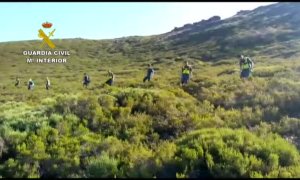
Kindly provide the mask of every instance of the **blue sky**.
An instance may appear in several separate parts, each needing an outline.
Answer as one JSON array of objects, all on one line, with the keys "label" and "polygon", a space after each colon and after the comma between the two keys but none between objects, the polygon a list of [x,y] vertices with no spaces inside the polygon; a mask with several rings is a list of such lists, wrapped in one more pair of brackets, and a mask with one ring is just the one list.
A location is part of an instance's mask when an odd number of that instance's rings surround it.
[{"label": "blue sky", "polygon": [[138,35],[139,36],[160,34],[170,31],[175,27],[182,27],[184,24],[197,22],[215,15],[219,15],[223,19],[234,15],[240,10],[251,10],[259,6],[273,4],[272,2],[238,2],[232,3],[221,2],[223,3],[214,2],[210,3],[196,2],[182,3],[184,2],[171,3],[129,2],[125,3],[115,2],[98,3],[94,2],[86,3],[81,2],[67,3],[0,3],[0,19],[1,25],[0,42],[38,39],[38,29],[42,28],[41,24],[46,21],[51,22],[56,30],[53,38],[74,38],[97,39],[107,39]]}]

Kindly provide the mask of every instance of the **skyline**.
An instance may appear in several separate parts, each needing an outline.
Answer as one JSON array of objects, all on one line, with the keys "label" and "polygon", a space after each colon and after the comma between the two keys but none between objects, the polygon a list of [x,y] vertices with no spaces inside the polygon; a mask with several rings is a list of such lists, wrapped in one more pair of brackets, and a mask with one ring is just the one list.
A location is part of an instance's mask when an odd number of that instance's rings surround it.
[{"label": "skyline", "polygon": [[276,2],[240,2],[236,3],[230,2],[224,2],[220,3],[216,2],[211,3],[207,2],[186,3],[182,2],[174,3],[147,3],[141,2],[135,3],[131,2],[113,3],[89,3],[76,2],[72,3],[0,3],[0,20],[2,23],[0,38],[0,42],[34,40],[38,39],[38,31],[43,23],[47,21],[53,23],[53,28],[57,29],[52,39],[61,39],[78,38],[98,40],[103,39],[112,39],[130,36],[147,36],[166,33],[177,27],[181,27],[186,24],[200,21],[216,15],[224,19],[231,17],[241,10],[252,10],[260,6],[273,4]]}]

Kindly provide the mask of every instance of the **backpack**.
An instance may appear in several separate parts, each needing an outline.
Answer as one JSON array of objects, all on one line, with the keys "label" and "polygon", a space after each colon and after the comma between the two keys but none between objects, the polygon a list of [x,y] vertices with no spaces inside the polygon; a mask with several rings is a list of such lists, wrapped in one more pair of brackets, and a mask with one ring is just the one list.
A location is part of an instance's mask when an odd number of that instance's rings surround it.
[{"label": "backpack", "polygon": [[240,65],[243,65],[248,64],[250,68],[251,69],[252,69],[254,64],[251,58],[247,57],[244,57],[244,58],[240,60]]},{"label": "backpack", "polygon": [[249,64],[252,69],[254,64],[251,58],[250,57],[246,57],[246,60],[248,64]]},{"label": "backpack", "polygon": [[89,84],[90,80],[90,79],[88,75],[86,75],[85,78],[85,82],[88,82]]}]

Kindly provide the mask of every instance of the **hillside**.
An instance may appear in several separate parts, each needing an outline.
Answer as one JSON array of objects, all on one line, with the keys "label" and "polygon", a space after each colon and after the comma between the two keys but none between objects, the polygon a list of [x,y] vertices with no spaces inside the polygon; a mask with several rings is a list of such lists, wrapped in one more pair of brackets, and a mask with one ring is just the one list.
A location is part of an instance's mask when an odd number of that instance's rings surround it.
[{"label": "hillside", "polygon": [[[130,37],[107,40],[61,39],[54,40],[58,50],[69,50],[71,54],[66,64],[28,64],[22,52],[26,50],[39,50],[40,41],[27,41],[0,43],[0,177],[51,178],[102,177],[139,178],[148,177],[199,178],[223,177],[246,178],[250,177],[281,178],[300,177],[300,111],[300,59],[299,55],[300,3],[278,3],[273,5],[258,8],[252,11],[242,11],[230,18],[222,20],[217,16],[193,24],[189,24],[164,34],[144,37]],[[240,81],[237,55],[241,53],[252,56],[256,62],[252,78],[247,82]],[[191,81],[186,87],[179,86],[180,69],[186,59],[192,64],[194,71]],[[156,68],[153,82],[142,83],[149,62]],[[104,85],[109,68],[116,74],[116,80],[113,86]],[[91,76],[91,84],[86,90],[82,85],[82,79],[85,72]],[[34,91],[28,91],[25,86],[29,78],[33,79],[36,85]],[[50,77],[52,88],[47,92],[44,87],[46,77]],[[21,78],[21,87],[15,87],[14,83],[17,76]]]},{"label": "hillside", "polygon": [[176,28],[172,31],[161,36],[162,40],[170,44],[171,49],[177,50],[185,54],[197,53],[194,51],[199,51],[195,56],[199,56],[203,59],[211,60],[235,56],[241,52],[245,52],[254,55],[259,54],[268,55],[274,57],[286,57],[296,55],[298,55],[299,51],[300,25],[300,3],[278,3],[273,5],[258,8],[252,11],[242,11],[238,13],[233,17],[222,20],[217,15],[207,20],[203,20],[199,22],[191,24],[187,24],[180,28]]}]

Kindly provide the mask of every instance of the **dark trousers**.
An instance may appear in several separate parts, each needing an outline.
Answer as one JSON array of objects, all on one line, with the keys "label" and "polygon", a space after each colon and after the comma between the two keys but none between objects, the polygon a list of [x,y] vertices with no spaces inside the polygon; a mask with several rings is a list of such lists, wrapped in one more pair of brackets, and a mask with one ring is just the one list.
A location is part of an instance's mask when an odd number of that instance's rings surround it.
[{"label": "dark trousers", "polygon": [[240,76],[242,78],[248,78],[251,74],[251,73],[250,69],[243,69]]},{"label": "dark trousers", "polygon": [[84,82],[83,84],[86,88],[89,84],[89,82]]},{"label": "dark trousers", "polygon": [[189,74],[182,74],[181,83],[183,84],[187,84],[189,80]]},{"label": "dark trousers", "polygon": [[112,86],[113,82],[113,79],[111,78],[105,82],[107,84],[111,86]]},{"label": "dark trousers", "polygon": [[146,76],[145,78],[144,76],[143,82],[146,82],[147,80],[150,81],[151,79],[151,77],[150,76]]},{"label": "dark trousers", "polygon": [[151,74],[146,74],[148,75],[144,77],[143,82],[146,82],[147,80],[150,81],[152,79],[153,75],[154,74],[149,73]]},{"label": "dark trousers", "polygon": [[28,90],[29,90],[33,89],[33,85],[28,85]]}]

